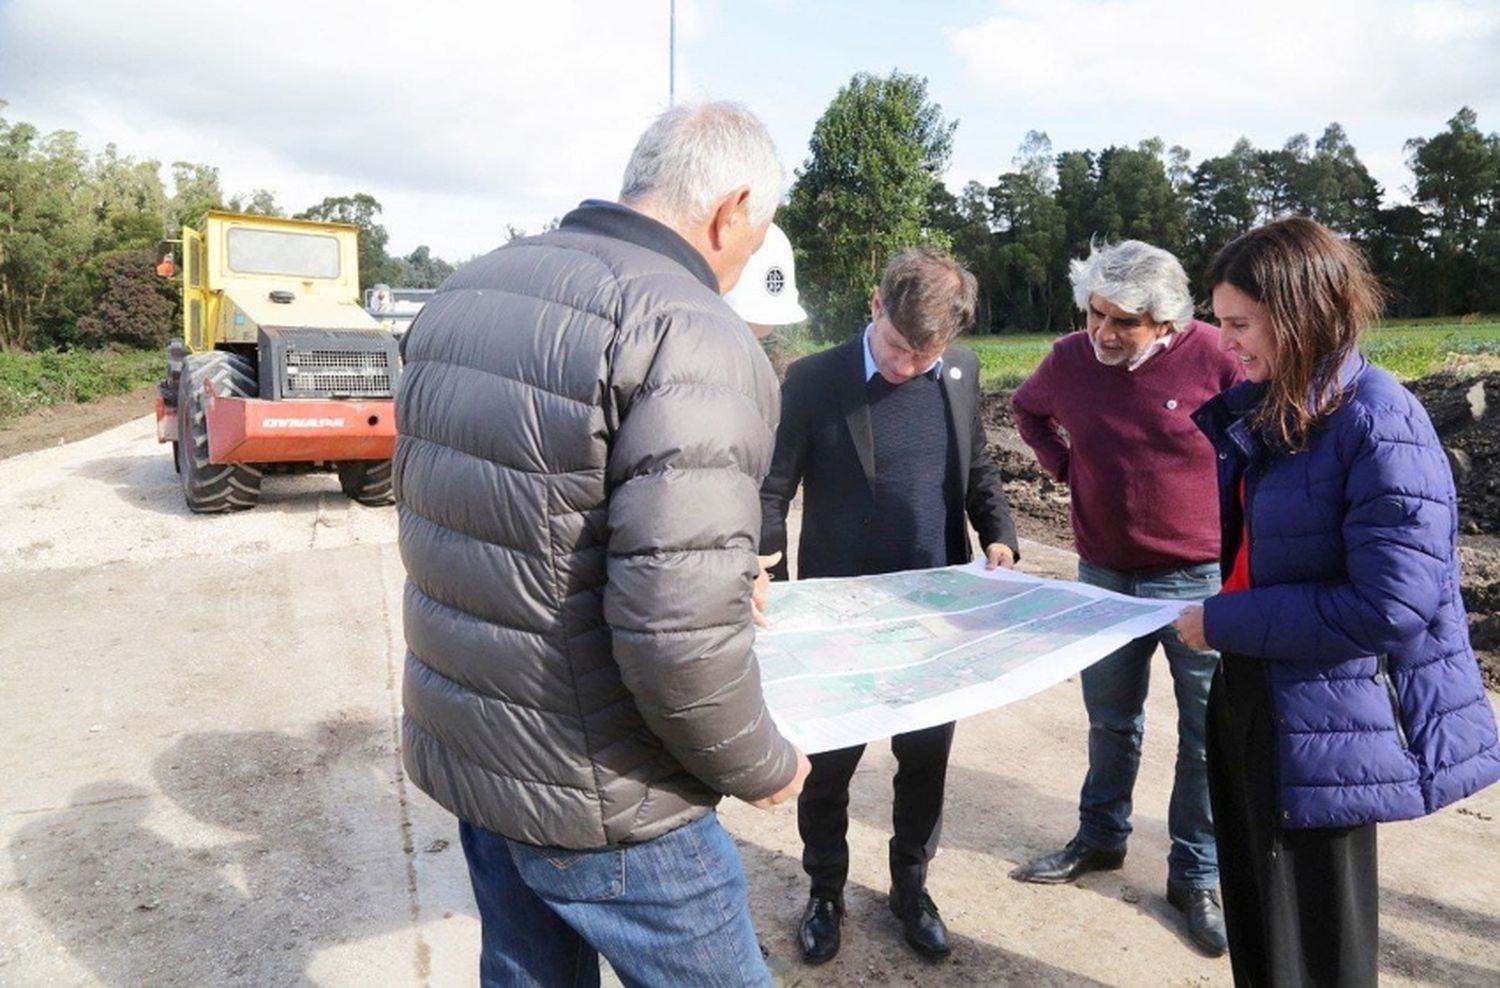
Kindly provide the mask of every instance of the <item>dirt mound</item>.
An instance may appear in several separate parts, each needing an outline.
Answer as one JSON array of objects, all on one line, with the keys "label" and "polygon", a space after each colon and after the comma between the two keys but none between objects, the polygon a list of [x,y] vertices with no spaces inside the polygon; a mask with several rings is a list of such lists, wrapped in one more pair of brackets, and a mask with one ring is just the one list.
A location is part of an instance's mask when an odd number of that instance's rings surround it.
[{"label": "dirt mound", "polygon": [[68,403],[41,408],[12,420],[0,428],[0,459],[26,452],[80,440],[153,412],[157,387],[149,385],[125,394],[109,396],[84,403]]},{"label": "dirt mound", "polygon": [[[1500,371],[1471,376],[1444,372],[1411,382],[1408,386],[1427,409],[1447,453],[1459,495],[1460,529],[1461,589],[1470,620],[1471,639],[1489,687],[1500,690]],[[1008,391],[984,396],[984,414],[994,452],[1005,476],[1009,498],[1021,535],[1060,546],[1072,546],[1067,489],[1043,472],[1014,429]]]},{"label": "dirt mound", "polygon": [[1462,591],[1470,619],[1471,639],[1490,686],[1500,690],[1500,371],[1474,375],[1439,373],[1410,383],[1409,388],[1422,401],[1447,452],[1459,497]]},{"label": "dirt mound", "polygon": [[1469,616],[1471,641],[1478,656],[1488,684],[1492,689],[1500,690],[1500,539],[1493,536],[1462,536],[1460,551],[1462,565],[1462,593]]},{"label": "dirt mound", "polygon": [[1410,384],[1411,389],[1423,403],[1448,453],[1459,495],[1461,523],[1466,534],[1500,534],[1500,371],[1479,376],[1467,377],[1444,373],[1420,379]]},{"label": "dirt mound", "polygon": [[983,395],[982,413],[992,451],[1004,477],[1007,496],[1021,536],[1055,546],[1073,548],[1068,487],[1052,479],[1037,463],[1031,451],[1021,440],[1015,429],[1010,404],[1010,392],[997,392]]}]

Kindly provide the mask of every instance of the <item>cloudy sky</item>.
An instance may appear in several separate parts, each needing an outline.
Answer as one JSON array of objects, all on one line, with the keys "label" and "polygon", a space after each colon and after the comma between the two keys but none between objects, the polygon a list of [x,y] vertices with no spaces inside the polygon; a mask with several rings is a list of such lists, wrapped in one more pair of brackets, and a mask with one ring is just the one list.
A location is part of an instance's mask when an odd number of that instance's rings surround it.
[{"label": "cloudy sky", "polygon": [[[534,231],[587,196],[613,197],[625,158],[642,128],[668,102],[668,0],[497,0],[487,3],[324,0],[195,0],[0,0],[0,115],[47,130],[70,129],[95,153],[111,142],[133,157],[217,164],[228,195],[268,187],[283,206],[299,210],[328,196],[368,191],[382,202],[393,254],[424,244],[448,259],[463,259],[503,242],[506,223]],[[901,71],[927,76],[930,94],[959,125],[948,182],[956,190],[971,178],[990,182],[1009,165],[1028,129],[1047,131],[1057,151],[1131,143],[1153,136],[1190,148],[1194,161],[1225,152],[1240,135],[1263,147],[1340,122],[1390,199],[1403,199],[1405,139],[1436,134],[1462,105],[1472,106],[1487,133],[1500,128],[1500,0],[956,0],[918,3],[875,0],[677,0],[676,96],[732,98],[748,102],[769,124],[790,172],[805,159],[811,126],[853,73]]]}]

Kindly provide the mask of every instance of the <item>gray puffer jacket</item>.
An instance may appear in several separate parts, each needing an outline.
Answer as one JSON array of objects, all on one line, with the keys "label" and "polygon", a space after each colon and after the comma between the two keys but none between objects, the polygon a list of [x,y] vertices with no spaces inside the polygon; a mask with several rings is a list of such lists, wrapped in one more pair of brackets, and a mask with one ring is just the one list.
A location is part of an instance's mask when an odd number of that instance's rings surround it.
[{"label": "gray puffer jacket", "polygon": [[580,849],[649,840],[702,816],[725,794],[751,800],[771,795],[792,781],[796,750],[779,734],[764,704],[753,646],[751,596],[760,519],[758,487],[769,466],[779,398],[774,374],[751,334],[718,296],[715,276],[696,250],[669,228],[623,206],[590,201],[568,215],[556,232],[514,242],[463,267],[428,303],[411,332],[397,405],[398,437],[394,463],[401,550],[408,574],[405,602],[404,763],[414,783],[462,819],[518,841]]}]

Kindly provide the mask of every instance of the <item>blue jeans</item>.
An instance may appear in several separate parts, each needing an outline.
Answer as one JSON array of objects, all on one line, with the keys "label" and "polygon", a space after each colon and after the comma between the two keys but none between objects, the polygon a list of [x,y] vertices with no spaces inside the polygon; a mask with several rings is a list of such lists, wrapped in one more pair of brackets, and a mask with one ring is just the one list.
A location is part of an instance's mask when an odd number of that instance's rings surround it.
[{"label": "blue jeans", "polygon": [[460,834],[482,923],[481,985],[594,988],[600,984],[599,956],[602,952],[625,986],[766,986],[772,983],[750,920],[746,880],[736,847],[713,813],[648,842],[590,851],[578,851],[524,844],[460,821]]},{"label": "blue jeans", "polygon": [[[1084,700],[1090,723],[1088,771],[1081,791],[1079,839],[1088,846],[1108,850],[1123,849],[1131,832],[1132,795],[1140,764],[1151,659],[1159,643],[1164,648],[1173,679],[1178,712],[1178,750],[1168,816],[1170,838],[1169,881],[1198,888],[1213,887],[1218,883],[1217,853],[1207,783],[1205,751],[1207,697],[1219,657],[1217,651],[1198,651],[1185,646],[1171,625],[1133,640],[1084,670],[1081,676]],[[1202,600],[1220,591],[1218,563],[1131,573],[1098,567],[1079,561],[1079,582],[1134,596],[1168,599]]]}]

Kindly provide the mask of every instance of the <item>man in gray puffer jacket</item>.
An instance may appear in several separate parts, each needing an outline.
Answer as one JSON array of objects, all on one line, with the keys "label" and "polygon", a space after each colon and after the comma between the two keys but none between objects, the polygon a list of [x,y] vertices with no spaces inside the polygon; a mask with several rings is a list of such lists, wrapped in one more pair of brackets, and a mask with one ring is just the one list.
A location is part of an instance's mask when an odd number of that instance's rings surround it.
[{"label": "man in gray puffer jacket", "polygon": [[487,984],[597,984],[597,947],[629,984],[742,985],[770,981],[751,926],[742,864],[712,809],[724,794],[767,807],[797,794],[808,760],[779,733],[764,704],[752,645],[758,596],[759,485],[769,466],[779,405],[775,376],[749,330],[721,300],[763,238],[783,189],[776,152],[760,121],[737,104],[713,103],[670,109],[643,134],[627,167],[619,204],[587,200],[550,233],[513,242],[459,269],[427,304],[409,339],[400,393],[394,472],[406,572],[403,760],[414,783],[457,816],[483,925],[482,981]]}]

